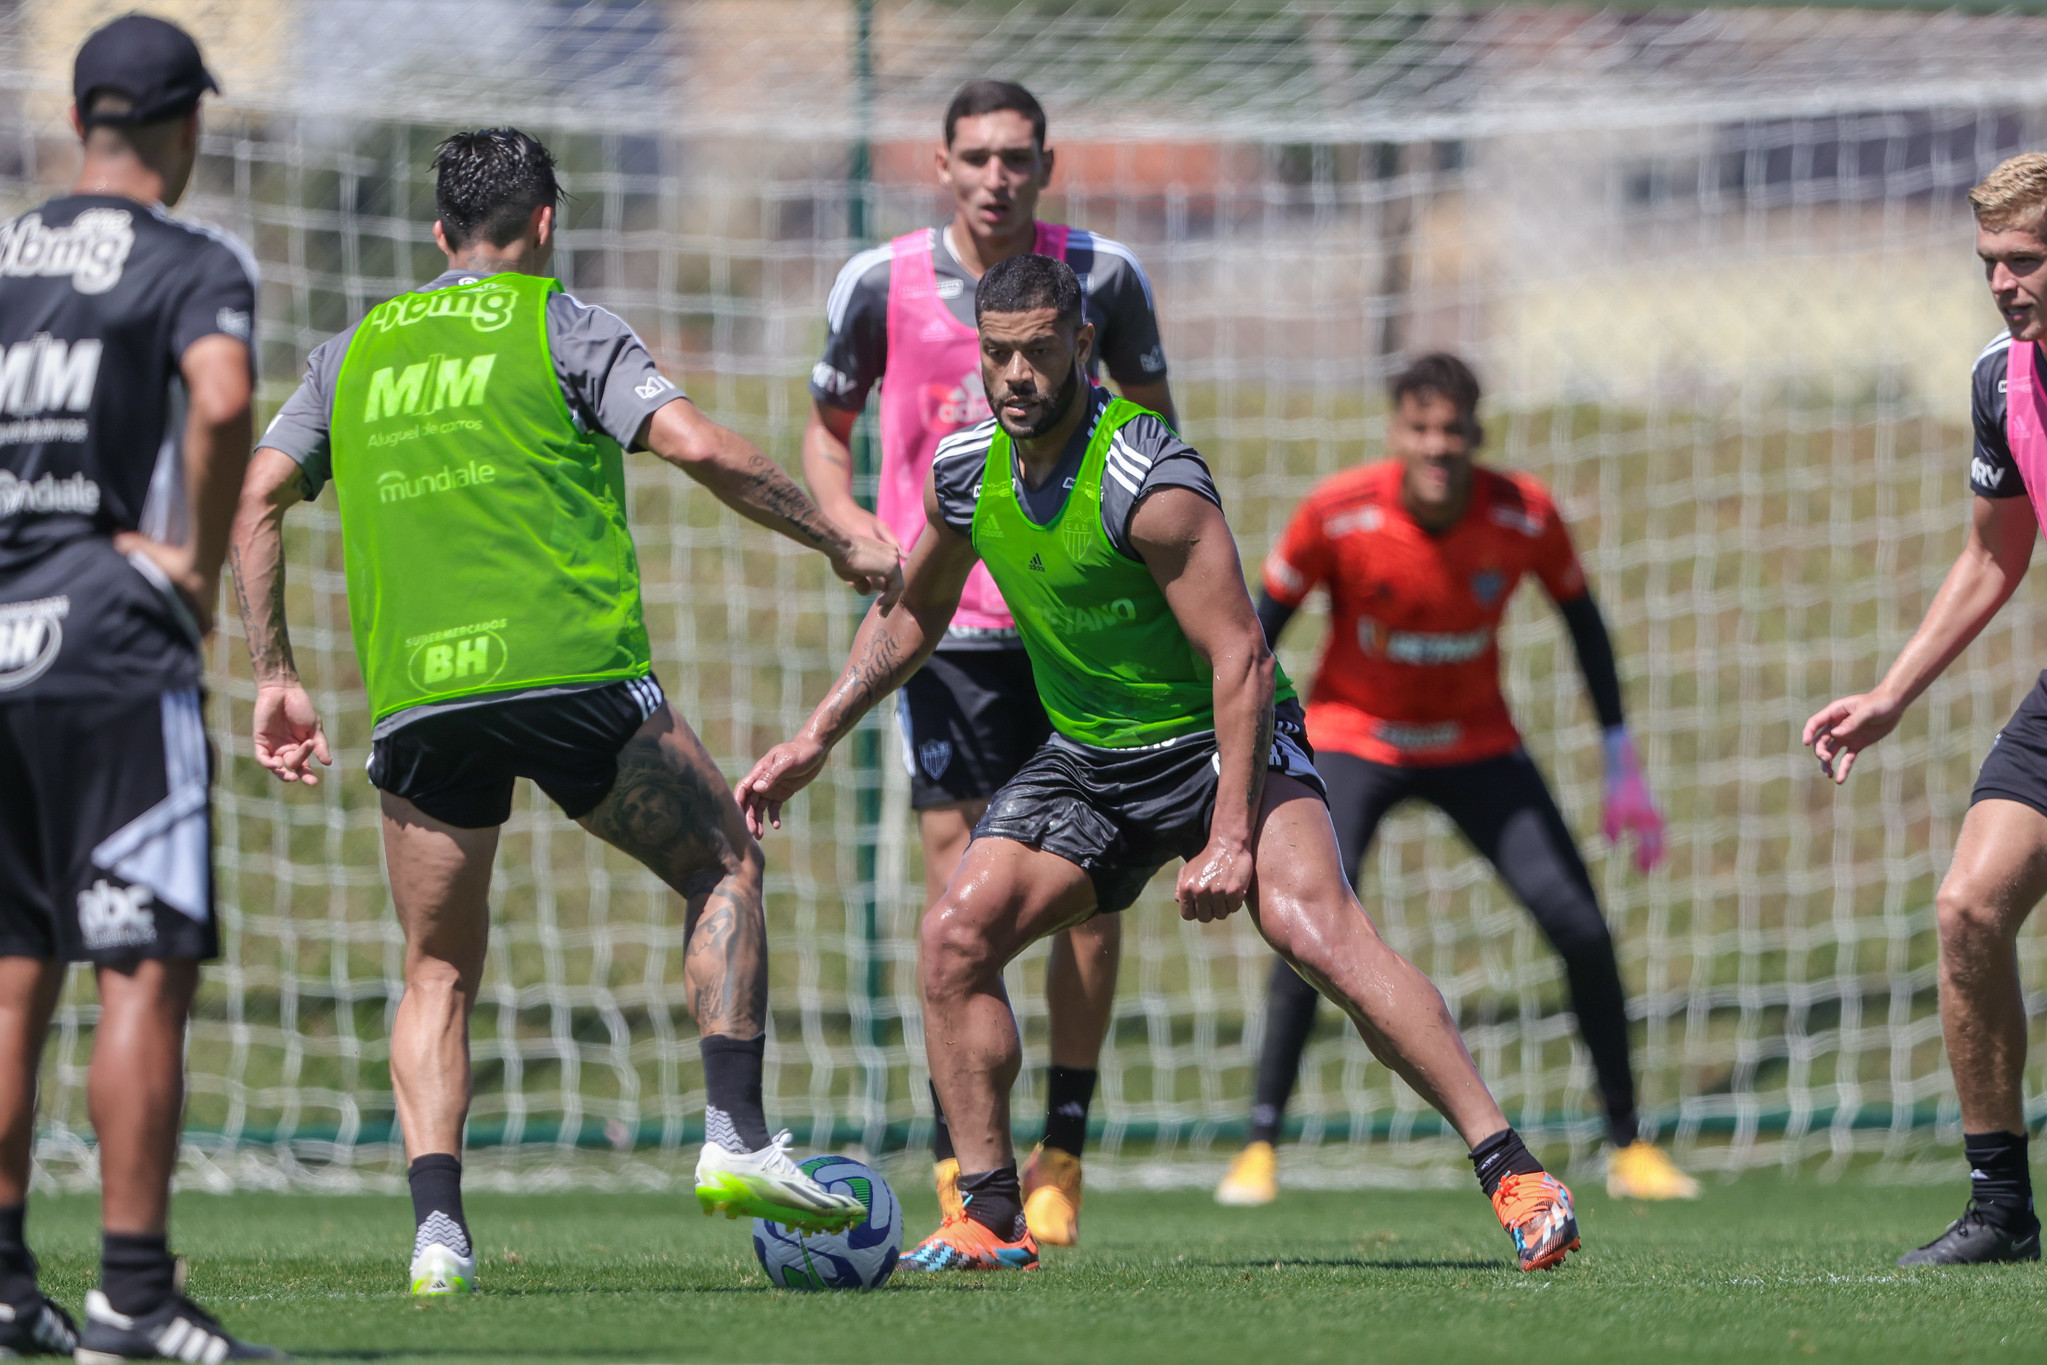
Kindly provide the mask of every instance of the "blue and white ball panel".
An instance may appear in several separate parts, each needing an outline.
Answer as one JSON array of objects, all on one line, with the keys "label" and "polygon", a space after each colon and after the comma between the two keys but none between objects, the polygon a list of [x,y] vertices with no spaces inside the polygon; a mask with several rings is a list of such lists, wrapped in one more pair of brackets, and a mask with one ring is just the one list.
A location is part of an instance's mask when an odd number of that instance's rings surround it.
[{"label": "blue and white ball panel", "polygon": [[799,1163],[801,1169],[830,1191],[853,1194],[869,1210],[866,1220],[840,1233],[805,1233],[788,1226],[757,1219],[752,1226],[755,1252],[772,1285],[801,1290],[865,1290],[883,1287],[894,1272],[901,1250],[904,1231],[900,1207],[891,1187],[877,1171],[849,1157],[825,1154]]}]

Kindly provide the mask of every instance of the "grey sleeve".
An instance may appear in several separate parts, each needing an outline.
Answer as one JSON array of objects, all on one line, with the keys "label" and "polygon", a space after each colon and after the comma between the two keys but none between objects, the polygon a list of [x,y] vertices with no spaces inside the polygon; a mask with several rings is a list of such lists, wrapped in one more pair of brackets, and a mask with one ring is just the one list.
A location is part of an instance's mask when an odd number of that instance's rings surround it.
[{"label": "grey sleeve", "polygon": [[1120,243],[1096,236],[1088,289],[1102,318],[1099,353],[1102,366],[1117,385],[1160,383],[1167,378],[1167,369],[1150,283],[1134,254]]},{"label": "grey sleeve", "polygon": [[893,250],[886,246],[858,254],[841,271],[828,298],[826,343],[823,356],[811,373],[810,392],[816,402],[855,412],[862,410],[873,387],[880,382],[887,363],[887,317]]},{"label": "grey sleeve", "polygon": [[588,430],[600,430],[626,449],[633,449],[645,420],[663,405],[686,396],[682,390],[660,372],[647,348],[625,321],[604,308],[586,304],[564,291],[549,296],[548,335],[557,376],[573,416]]},{"label": "grey sleeve", "polygon": [[317,346],[309,355],[303,380],[274,416],[257,444],[281,451],[299,463],[305,499],[313,501],[331,477],[331,407],[336,378],[353,328]]},{"label": "grey sleeve", "polygon": [[[941,517],[950,526],[964,535],[971,535],[973,519],[982,474],[987,461],[988,441],[968,441],[950,452],[942,450],[931,468]],[[959,441],[968,433],[961,433],[947,440]],[[992,431],[992,420],[982,425]]]},{"label": "grey sleeve", "polygon": [[1157,419],[1147,414],[1126,425],[1114,435],[1104,468],[1102,510],[1104,529],[1115,549],[1133,560],[1140,559],[1129,539],[1129,526],[1138,505],[1153,492],[1173,487],[1190,489],[1221,508],[1222,503],[1212,475],[1202,457]]}]

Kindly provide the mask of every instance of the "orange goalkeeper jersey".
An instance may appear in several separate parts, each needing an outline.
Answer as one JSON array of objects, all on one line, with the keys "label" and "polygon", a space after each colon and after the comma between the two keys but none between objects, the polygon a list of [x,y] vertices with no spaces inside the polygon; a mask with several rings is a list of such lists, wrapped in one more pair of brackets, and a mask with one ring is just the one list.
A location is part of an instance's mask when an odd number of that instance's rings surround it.
[{"label": "orange goalkeeper jersey", "polygon": [[1330,593],[1331,621],[1306,708],[1313,747],[1398,766],[1466,763],[1511,752],[1521,743],[1500,689],[1497,631],[1508,600],[1524,573],[1533,572],[1559,603],[1578,598],[1587,587],[1566,527],[1547,490],[1531,476],[1476,467],[1469,506],[1456,524],[1438,535],[1426,531],[1404,510],[1400,463],[1389,460],[1340,473],[1319,484],[1302,503],[1264,566],[1264,588],[1278,602],[1297,607],[1318,585]]}]

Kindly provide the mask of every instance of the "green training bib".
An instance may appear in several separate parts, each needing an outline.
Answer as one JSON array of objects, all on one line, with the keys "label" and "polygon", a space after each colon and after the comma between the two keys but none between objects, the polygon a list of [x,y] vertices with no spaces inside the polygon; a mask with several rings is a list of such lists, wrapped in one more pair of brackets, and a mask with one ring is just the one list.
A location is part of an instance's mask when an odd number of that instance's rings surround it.
[{"label": "green training bib", "polygon": [[508,272],[464,286],[399,296],[370,311],[352,339],[337,376],[331,416],[332,466],[341,522],[350,619],[359,662],[375,718],[423,703],[532,687],[646,676],[650,667],[636,557],[625,517],[622,449],[608,437],[578,430],[560,390],[546,332],[547,301],[558,281]]},{"label": "green training bib", "polygon": [[[1016,620],[1045,710],[1057,731],[1078,743],[1109,749],[1139,748],[1214,729],[1213,670],[1192,647],[1148,567],[1116,550],[1102,524],[1102,485],[1107,453],[1115,433],[1146,410],[1123,399],[1113,399],[1097,423],[1069,496],[1049,525],[1032,522],[1016,495],[1012,473],[1012,441],[998,426],[990,445],[975,506],[971,539]],[[1280,699],[1295,695],[1282,670],[1277,683]]]}]

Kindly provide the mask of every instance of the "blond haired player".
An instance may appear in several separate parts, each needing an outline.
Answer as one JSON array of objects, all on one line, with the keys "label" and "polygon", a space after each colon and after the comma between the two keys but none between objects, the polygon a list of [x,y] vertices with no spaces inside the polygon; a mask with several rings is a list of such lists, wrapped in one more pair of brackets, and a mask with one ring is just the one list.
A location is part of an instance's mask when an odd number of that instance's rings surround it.
[{"label": "blond haired player", "polygon": [[[2039,1260],[2041,1227],[2033,1209],[2022,1085],[2028,1024],[2016,956],[2016,935],[2047,889],[2047,674],[1995,739],[1981,769],[1948,873],[1937,896],[1940,1012],[1949,1061],[1960,1105],[1972,1195],[1961,1216],[1933,1241],[1900,1257],[1900,1265],[1942,1265]],[[1968,540],[1917,630],[1874,690],[1832,701],[1808,720],[1802,736],[1836,783],[1845,782],[1860,752],[1892,731],[1908,708],[1998,613],[2025,574],[2040,530],[2040,499],[2047,494],[2047,394],[2041,386],[2040,339],[2047,334],[2047,153],[2009,158],[1972,190],[1977,253],[2005,328],[1977,357],[1973,372],[1972,512]]]}]

